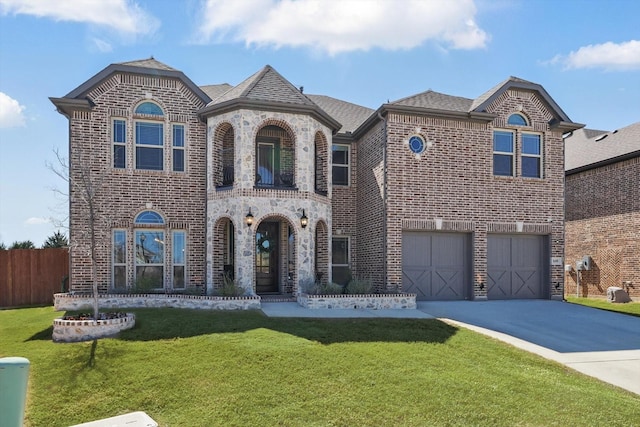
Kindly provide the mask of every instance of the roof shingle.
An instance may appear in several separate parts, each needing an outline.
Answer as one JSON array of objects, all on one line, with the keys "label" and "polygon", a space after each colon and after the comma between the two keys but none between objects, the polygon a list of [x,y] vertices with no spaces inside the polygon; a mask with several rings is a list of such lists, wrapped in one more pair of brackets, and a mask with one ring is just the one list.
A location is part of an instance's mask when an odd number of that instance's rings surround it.
[{"label": "roof shingle", "polygon": [[612,132],[610,132],[588,129],[581,129],[573,132],[570,136],[565,138],[565,170],[569,171],[598,163],[636,152],[640,155],[640,122],[638,122]]}]

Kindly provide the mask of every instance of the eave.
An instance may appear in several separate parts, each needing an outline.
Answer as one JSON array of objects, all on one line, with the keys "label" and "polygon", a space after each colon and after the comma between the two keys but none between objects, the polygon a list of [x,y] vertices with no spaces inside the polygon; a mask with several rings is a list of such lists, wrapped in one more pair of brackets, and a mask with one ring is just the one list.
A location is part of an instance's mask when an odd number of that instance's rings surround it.
[{"label": "eave", "polygon": [[330,128],[334,134],[343,126],[316,105],[309,105],[248,99],[237,98],[221,103],[207,106],[198,111],[198,115],[201,120],[206,122],[206,118],[210,116],[217,115],[236,110],[243,109],[278,112],[294,114],[306,114],[313,117]]},{"label": "eave", "polygon": [[424,116],[456,120],[484,123],[489,123],[495,119],[497,115],[490,113],[473,111],[469,112],[454,111],[448,110],[434,109],[421,107],[390,104],[383,104],[362,123],[353,133],[354,137],[358,139],[379,121],[381,116],[385,116],[391,113],[419,116]]},{"label": "eave", "polygon": [[565,176],[567,176],[575,174],[589,170],[613,164],[638,157],[640,157],[640,150],[636,150],[628,153],[600,161],[568,170],[565,171]]},{"label": "eave", "polygon": [[50,101],[56,106],[56,110],[67,117],[71,117],[71,113],[74,111],[91,111],[95,104],[88,98],[81,99],[67,98],[61,98],[49,97]]}]

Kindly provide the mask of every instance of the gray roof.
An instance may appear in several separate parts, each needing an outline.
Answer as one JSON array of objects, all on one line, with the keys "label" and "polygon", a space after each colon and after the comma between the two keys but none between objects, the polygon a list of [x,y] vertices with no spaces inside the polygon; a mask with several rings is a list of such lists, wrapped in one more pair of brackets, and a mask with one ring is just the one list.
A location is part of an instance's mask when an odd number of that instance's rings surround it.
[{"label": "gray roof", "polygon": [[[85,99],[86,95],[95,87],[118,72],[148,75],[178,79],[187,87],[191,90],[205,103],[210,102],[211,98],[188,78],[184,73],[152,58],[112,64],[105,68],[63,97],[66,100],[74,99],[78,100]],[[63,98],[50,98],[54,104]],[[68,104],[67,100],[63,102]]]},{"label": "gray roof", "polygon": [[588,129],[575,130],[571,135],[565,138],[565,170],[570,173],[592,168],[631,157],[640,156],[640,121],[620,129],[610,132]]},{"label": "gray roof", "polygon": [[354,132],[367,118],[373,114],[375,110],[351,103],[327,96],[321,95],[312,95],[310,94],[306,96],[337,121],[342,124],[342,128],[339,129],[339,133],[347,133]]},{"label": "gray roof", "polygon": [[265,67],[225,93],[210,103],[209,106],[220,104],[224,102],[236,99],[244,99],[262,101],[275,102],[313,106],[313,102],[269,65]]},{"label": "gray roof", "polygon": [[116,63],[121,65],[137,67],[170,71],[180,71],[173,68],[159,61],[155,60],[153,56],[147,59],[130,61],[126,62]]},{"label": "gray roof", "polygon": [[226,83],[222,84],[210,85],[200,86],[200,89],[204,92],[213,100],[217,99],[222,95],[230,90],[230,89],[234,87]]},{"label": "gray roof", "polygon": [[391,105],[417,107],[440,110],[464,112],[470,111],[473,100],[466,98],[448,95],[428,90],[428,91],[400,99],[389,104]]}]

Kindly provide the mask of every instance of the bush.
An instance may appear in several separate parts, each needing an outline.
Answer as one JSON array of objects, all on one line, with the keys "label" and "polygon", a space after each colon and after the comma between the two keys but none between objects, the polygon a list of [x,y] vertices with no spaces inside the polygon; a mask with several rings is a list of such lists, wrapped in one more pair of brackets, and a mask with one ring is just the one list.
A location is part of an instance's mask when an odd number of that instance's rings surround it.
[{"label": "bush", "polygon": [[351,279],[345,289],[345,294],[372,294],[373,288],[371,281],[364,279]]},{"label": "bush", "polygon": [[318,280],[308,279],[300,281],[299,286],[302,292],[311,295],[329,295],[342,294],[344,290],[342,286],[338,284],[334,283],[324,283]]},{"label": "bush", "polygon": [[340,294],[344,293],[344,287],[336,283],[331,282],[329,283],[325,283],[320,285],[320,290],[319,294],[324,295],[333,295]]},{"label": "bush", "polygon": [[232,279],[229,274],[223,274],[223,284],[219,291],[221,296],[230,297],[236,297],[241,296],[245,293],[244,288],[241,287],[236,280]]}]

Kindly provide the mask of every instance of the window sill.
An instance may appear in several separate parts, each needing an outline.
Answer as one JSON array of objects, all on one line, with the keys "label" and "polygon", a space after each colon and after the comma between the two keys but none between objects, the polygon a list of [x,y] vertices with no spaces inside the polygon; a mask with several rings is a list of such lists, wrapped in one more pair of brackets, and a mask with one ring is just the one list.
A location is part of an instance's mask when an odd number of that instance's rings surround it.
[{"label": "window sill", "polygon": [[278,190],[280,190],[298,191],[298,188],[294,186],[276,185],[265,185],[255,184],[254,189]]}]

